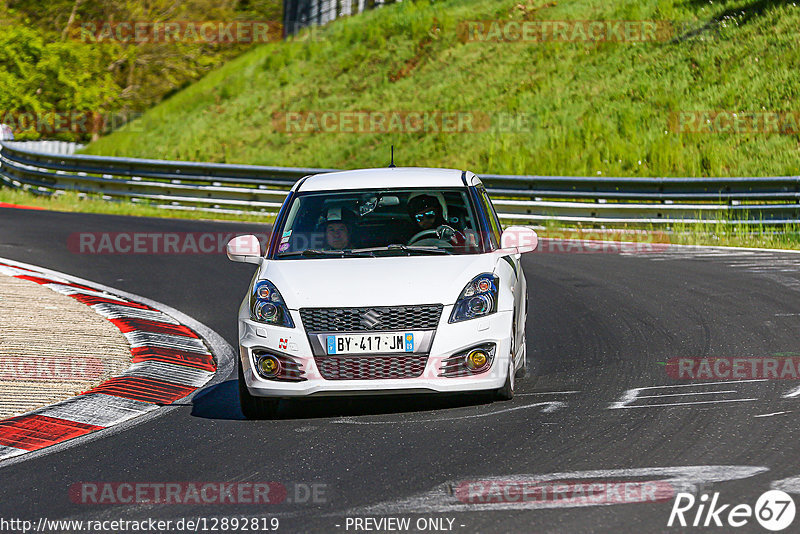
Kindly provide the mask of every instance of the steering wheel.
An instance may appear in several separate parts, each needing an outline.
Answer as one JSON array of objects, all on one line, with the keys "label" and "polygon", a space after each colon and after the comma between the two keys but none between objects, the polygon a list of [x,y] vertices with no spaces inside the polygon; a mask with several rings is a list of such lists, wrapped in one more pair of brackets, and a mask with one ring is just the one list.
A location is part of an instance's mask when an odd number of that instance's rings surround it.
[{"label": "steering wheel", "polygon": [[457,231],[450,226],[442,224],[436,228],[437,237],[441,240],[449,242],[457,235]]},{"label": "steering wheel", "polygon": [[447,225],[441,225],[434,229],[424,230],[416,234],[409,240],[408,245],[411,245],[425,238],[434,238],[440,241],[446,242],[449,245],[452,238],[458,234],[456,230]]},{"label": "steering wheel", "polygon": [[427,229],[429,230],[424,230],[416,234],[409,240],[407,244],[411,245],[425,238],[434,238],[434,237],[438,239],[438,233],[437,229]]}]

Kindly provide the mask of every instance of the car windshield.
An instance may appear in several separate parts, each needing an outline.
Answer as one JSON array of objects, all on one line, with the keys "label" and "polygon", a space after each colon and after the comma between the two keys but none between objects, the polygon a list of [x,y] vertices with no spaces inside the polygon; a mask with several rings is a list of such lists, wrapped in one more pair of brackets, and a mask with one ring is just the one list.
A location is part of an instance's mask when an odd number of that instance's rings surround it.
[{"label": "car windshield", "polygon": [[281,237],[274,257],[278,259],[317,258],[474,254],[483,252],[483,242],[467,188],[454,189],[395,189],[324,192],[299,194],[292,202],[284,225],[277,229]]}]

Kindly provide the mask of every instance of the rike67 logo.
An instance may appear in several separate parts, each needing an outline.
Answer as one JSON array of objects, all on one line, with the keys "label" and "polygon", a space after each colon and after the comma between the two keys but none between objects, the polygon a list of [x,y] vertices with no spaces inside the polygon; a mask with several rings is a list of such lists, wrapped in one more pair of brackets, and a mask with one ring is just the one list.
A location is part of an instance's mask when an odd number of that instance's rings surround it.
[{"label": "rike67 logo", "polygon": [[720,495],[717,491],[711,496],[705,493],[696,498],[693,494],[681,492],[677,494],[667,523],[668,527],[676,526],[711,527],[730,527],[737,528],[746,525],[755,517],[756,521],[764,528],[771,531],[782,531],[792,524],[796,514],[795,504],[791,496],[781,490],[770,490],[760,496],[753,507],[748,504],[724,504],[720,502]]}]

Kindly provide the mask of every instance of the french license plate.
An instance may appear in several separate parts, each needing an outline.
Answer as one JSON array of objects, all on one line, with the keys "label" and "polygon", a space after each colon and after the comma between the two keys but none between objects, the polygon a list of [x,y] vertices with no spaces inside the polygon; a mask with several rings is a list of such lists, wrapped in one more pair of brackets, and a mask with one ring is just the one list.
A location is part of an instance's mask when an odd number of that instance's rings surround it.
[{"label": "french license plate", "polygon": [[394,333],[392,334],[381,334],[361,335],[357,334],[351,335],[333,335],[327,336],[327,354],[348,354],[371,353],[391,353],[414,352],[414,337],[413,333]]}]

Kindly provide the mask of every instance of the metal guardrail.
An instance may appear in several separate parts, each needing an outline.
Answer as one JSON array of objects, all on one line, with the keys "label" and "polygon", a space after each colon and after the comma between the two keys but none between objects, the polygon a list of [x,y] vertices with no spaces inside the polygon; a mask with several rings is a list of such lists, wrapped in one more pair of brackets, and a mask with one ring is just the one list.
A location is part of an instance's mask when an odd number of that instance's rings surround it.
[{"label": "metal guardrail", "polygon": [[76,142],[54,141],[47,140],[39,141],[21,141],[5,140],[5,143],[16,148],[41,153],[55,154],[72,155],[78,150],[82,149],[85,145]]},{"label": "metal guardrail", "polygon": [[403,0],[283,0],[283,18],[285,34],[292,35],[301,29],[313,25],[323,25],[340,17],[354,15],[369,9],[396,2],[400,2]]},{"label": "metal guardrail", "polygon": [[[502,219],[530,223],[552,220],[583,223],[592,225],[653,224],[723,220],[738,223],[788,224],[800,222],[800,176],[749,178],[613,178],[488,175],[480,175]],[[108,199],[126,199],[136,202],[147,202],[163,208],[275,214],[292,184],[305,175],[334,171],[327,169],[272,167],[39,153],[7,143],[0,143],[0,183],[46,195],[68,190],[89,194],[98,194]]]}]

